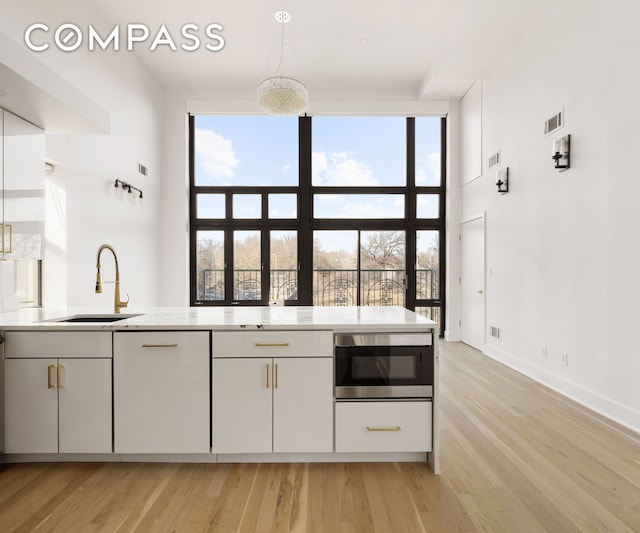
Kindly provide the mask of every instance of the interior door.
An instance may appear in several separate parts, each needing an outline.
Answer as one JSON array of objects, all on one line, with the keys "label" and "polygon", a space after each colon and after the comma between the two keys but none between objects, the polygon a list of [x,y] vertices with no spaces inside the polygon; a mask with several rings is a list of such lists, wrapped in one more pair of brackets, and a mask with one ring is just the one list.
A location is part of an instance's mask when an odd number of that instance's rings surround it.
[{"label": "interior door", "polygon": [[463,221],[460,228],[461,263],[460,276],[461,304],[461,341],[477,349],[483,350],[485,342],[485,216],[483,214]]}]

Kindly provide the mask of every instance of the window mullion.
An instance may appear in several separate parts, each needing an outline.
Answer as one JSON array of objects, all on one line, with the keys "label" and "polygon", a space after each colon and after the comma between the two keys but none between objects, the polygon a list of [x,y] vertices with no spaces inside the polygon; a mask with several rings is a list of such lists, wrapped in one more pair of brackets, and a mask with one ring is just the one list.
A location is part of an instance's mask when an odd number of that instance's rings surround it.
[{"label": "window mullion", "polygon": [[312,171],[311,163],[312,143],[312,118],[304,116],[299,118],[299,199],[298,203],[300,227],[300,232],[298,240],[298,261],[299,265],[298,280],[298,305],[313,305],[313,252],[312,191],[311,187]]}]

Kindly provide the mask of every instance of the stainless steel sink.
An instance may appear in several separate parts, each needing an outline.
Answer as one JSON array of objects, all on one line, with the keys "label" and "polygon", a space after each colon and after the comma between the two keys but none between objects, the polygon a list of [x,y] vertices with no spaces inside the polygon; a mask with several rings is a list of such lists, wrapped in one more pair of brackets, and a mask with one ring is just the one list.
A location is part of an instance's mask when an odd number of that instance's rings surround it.
[{"label": "stainless steel sink", "polygon": [[46,322],[60,322],[85,323],[114,322],[139,316],[141,314],[79,314],[70,316],[57,318],[46,320]]}]

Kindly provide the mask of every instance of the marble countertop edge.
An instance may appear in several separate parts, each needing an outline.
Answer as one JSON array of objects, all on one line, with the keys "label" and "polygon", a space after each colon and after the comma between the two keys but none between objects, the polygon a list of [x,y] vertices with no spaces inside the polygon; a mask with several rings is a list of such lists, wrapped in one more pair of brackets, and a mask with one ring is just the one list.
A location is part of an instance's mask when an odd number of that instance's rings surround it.
[{"label": "marble countertop edge", "polygon": [[105,309],[87,308],[33,308],[0,314],[0,330],[75,331],[178,330],[252,331],[292,329],[299,330],[331,330],[336,332],[359,331],[377,331],[392,332],[437,330],[438,324],[402,307],[322,307],[300,306],[230,306],[226,307],[164,307],[134,308],[123,310],[122,315],[137,315],[113,322],[66,322],[57,320],[82,315],[110,316],[114,314]]}]

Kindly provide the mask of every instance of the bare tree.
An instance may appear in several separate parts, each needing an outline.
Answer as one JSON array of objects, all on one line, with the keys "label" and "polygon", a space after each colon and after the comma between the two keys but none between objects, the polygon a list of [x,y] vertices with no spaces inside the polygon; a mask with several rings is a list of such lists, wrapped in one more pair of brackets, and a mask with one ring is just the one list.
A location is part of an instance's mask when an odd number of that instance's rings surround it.
[{"label": "bare tree", "polygon": [[224,248],[222,242],[211,239],[201,239],[203,238],[197,240],[197,267],[198,271],[205,270],[211,270],[222,269],[224,264]]},{"label": "bare tree", "polygon": [[361,244],[361,251],[363,263],[367,260],[372,264],[386,270],[391,269],[403,268],[405,257],[405,235],[403,231],[387,232],[381,231],[370,234],[365,242]]},{"label": "bare tree", "polygon": [[259,233],[250,232],[241,240],[238,239],[234,240],[234,248],[233,252],[234,264],[234,268],[238,270],[260,270],[261,264],[261,238]]},{"label": "bare tree", "polygon": [[[439,292],[440,275],[439,268],[439,235],[435,232],[424,232],[424,236],[430,239],[426,242],[418,242],[417,265],[417,296],[420,298],[438,298]],[[420,233],[418,238],[420,239]]]},{"label": "bare tree", "polygon": [[271,265],[272,269],[276,270],[280,269],[285,270],[297,270],[298,259],[297,258],[297,234],[293,233],[294,234],[284,234],[276,238],[272,237],[270,242],[271,252]]},{"label": "bare tree", "polygon": [[355,251],[351,250],[351,251],[345,249],[326,251],[323,249],[319,241],[314,240],[313,247],[313,262],[315,270],[336,270],[355,269],[357,264],[357,257]]}]

